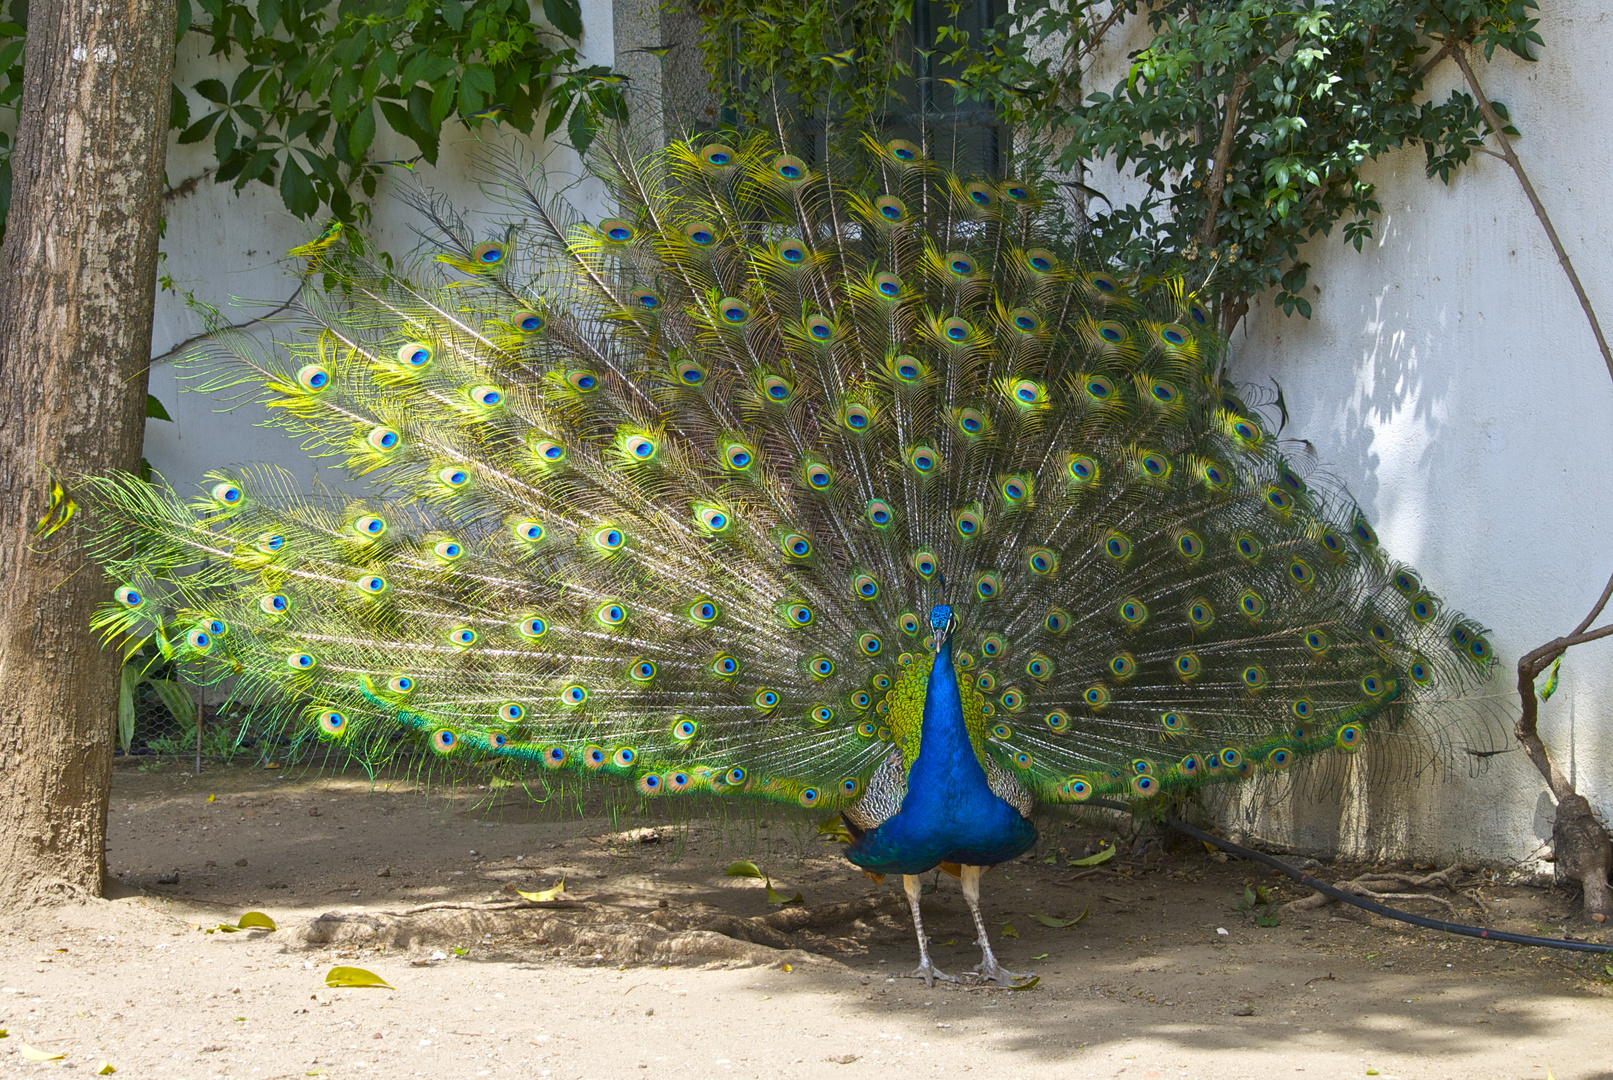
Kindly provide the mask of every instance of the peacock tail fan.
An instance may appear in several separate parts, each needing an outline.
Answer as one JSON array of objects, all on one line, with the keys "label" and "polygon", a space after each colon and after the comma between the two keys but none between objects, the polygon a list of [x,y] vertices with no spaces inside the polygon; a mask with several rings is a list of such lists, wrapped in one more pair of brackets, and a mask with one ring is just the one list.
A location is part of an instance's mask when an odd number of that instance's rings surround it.
[{"label": "peacock tail fan", "polygon": [[305,730],[383,758],[402,744],[517,774],[612,778],[648,795],[752,796],[826,811],[852,803],[893,747],[915,758],[928,664],[931,604],[949,602],[960,618],[955,657],[975,744],[1045,804],[1187,792],[1367,746],[1439,748],[1471,710],[1411,706],[1454,699],[1493,663],[1483,628],[1441,604],[1413,571],[1390,560],[1348,496],[1289,459],[1266,422],[1216,375],[1222,348],[1205,309],[1179,285],[1082,269],[1056,239],[1057,198],[1038,180],[954,176],[909,142],[866,140],[825,164],[758,138],[680,142],[646,155],[602,136],[592,165],[619,207],[611,218],[585,222],[511,157],[497,170],[509,220],[476,234],[440,199],[419,202],[439,231],[436,260],[402,270],[368,261],[341,237],[308,246],[301,333],[267,349],[237,334],[202,383],[256,394],[310,455],[340,459],[374,497],[300,493],[283,473],[258,466],[217,471],[192,500],[126,476],[87,481],[98,557],[122,585],[99,621],[109,638],[149,638],[203,680],[232,679],[237,699],[279,708]]}]

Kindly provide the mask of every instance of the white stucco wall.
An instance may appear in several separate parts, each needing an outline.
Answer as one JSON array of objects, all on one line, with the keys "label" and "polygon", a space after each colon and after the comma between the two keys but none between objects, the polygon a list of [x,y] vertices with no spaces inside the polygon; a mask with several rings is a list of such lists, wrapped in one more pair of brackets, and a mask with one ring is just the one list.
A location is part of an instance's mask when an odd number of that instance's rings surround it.
[{"label": "white stucco wall", "polygon": [[[1500,664],[1489,694],[1505,725],[1517,714],[1511,673],[1520,654],[1577,624],[1613,569],[1613,387],[1570,289],[1514,177],[1501,162],[1482,157],[1447,187],[1423,177],[1421,150],[1385,159],[1370,170],[1384,208],[1376,241],[1361,255],[1336,238],[1308,245],[1315,319],[1289,318],[1258,302],[1233,342],[1232,373],[1240,382],[1281,382],[1292,417],[1284,436],[1310,440],[1371,517],[1387,549],[1422,571],[1426,585],[1492,628]],[[1532,860],[1550,833],[1551,802],[1520,752],[1471,763],[1457,750],[1454,769],[1407,783],[1382,783],[1367,763],[1350,767],[1336,797],[1268,812],[1256,802],[1242,806],[1241,827],[1264,838],[1310,849]],[[1542,60],[1533,66],[1503,55],[1477,68],[1492,97],[1506,102],[1525,137],[1516,144],[1595,303],[1613,327],[1613,208],[1603,177],[1613,138],[1598,110],[1610,16],[1599,0],[1564,0],[1544,10]],[[222,307],[231,295],[283,300],[293,288],[278,259],[311,230],[285,213],[276,194],[261,186],[244,194],[204,181],[193,194],[168,205],[167,268],[181,286]],[[150,384],[177,421],[148,423],[147,457],[181,488],[217,464],[272,459],[311,477],[313,466],[277,431],[248,426],[264,414],[253,405],[224,420],[203,395],[177,393],[172,365],[158,365]],[[1613,817],[1613,641],[1572,653],[1558,693],[1542,710],[1542,732],[1559,760],[1605,820]],[[471,175],[477,136],[448,131],[441,166],[416,173],[468,207],[480,203]],[[611,0],[584,0],[588,59],[611,64]],[[199,328],[182,304],[160,297],[153,353],[158,355]],[[376,202],[376,238],[396,253],[413,247],[407,212],[383,195]],[[175,182],[206,167],[206,155],[173,146],[168,171]],[[1090,180],[1124,203],[1129,185],[1099,173]],[[1434,90],[1441,98],[1460,74],[1447,64]],[[191,52],[182,62],[200,78],[210,60]],[[549,166],[573,169],[575,157],[560,147]],[[1116,42],[1115,62],[1131,43]]]},{"label": "white stucco wall", "polygon": [[[1501,160],[1480,156],[1447,187],[1426,178],[1418,149],[1381,161],[1369,171],[1384,209],[1376,240],[1360,255],[1337,238],[1307,245],[1315,318],[1288,318],[1269,303],[1257,305],[1233,342],[1231,372],[1240,382],[1280,381],[1292,416],[1286,435],[1310,440],[1370,515],[1387,549],[1420,569],[1428,586],[1490,627],[1500,666],[1492,688],[1508,722],[1516,717],[1515,670],[1519,655],[1577,626],[1613,571],[1613,383],[1570,286],[1514,175]],[[1545,47],[1534,65],[1503,54],[1474,66],[1490,97],[1505,102],[1524,137],[1514,143],[1606,327],[1613,330],[1613,207],[1604,173],[1613,143],[1602,105],[1609,60],[1601,47],[1613,19],[1602,0],[1565,0],[1542,9]],[[1304,844],[1378,847],[1400,835],[1430,855],[1469,850],[1495,857],[1525,858],[1549,835],[1551,802],[1520,751],[1493,759],[1489,771],[1471,780],[1462,766],[1447,783],[1424,784],[1397,797],[1375,798],[1346,824],[1321,811],[1263,827]],[[1555,757],[1606,822],[1613,817],[1613,642],[1574,650],[1564,664],[1559,692],[1541,708],[1541,731]],[[1461,81],[1460,71],[1447,62],[1433,89],[1440,100]]]},{"label": "white stucco wall", "polygon": [[[294,263],[286,261],[284,252],[318,234],[322,223],[300,221],[287,213],[277,191],[255,182],[238,194],[230,184],[217,184],[207,177],[188,195],[169,199],[165,205],[164,266],[176,288],[225,311],[232,322],[244,321],[278,306],[295,291]],[[278,430],[257,426],[267,417],[264,408],[248,403],[226,418],[215,414],[230,402],[182,390],[184,370],[162,361],[151,368],[150,391],[164,404],[174,422],[148,420],[144,452],[152,467],[185,493],[210,469],[242,462],[273,461],[310,481],[318,467]],[[581,172],[576,154],[563,144],[540,148],[536,140],[522,140],[518,133],[486,124],[478,134],[450,119],[443,131],[438,166],[419,163],[412,172],[392,168],[373,201],[374,223],[369,233],[380,248],[401,257],[420,243],[411,229],[415,212],[392,197],[392,190],[418,182],[447,195],[474,221],[476,208],[485,208],[496,218],[501,208],[487,205],[476,184],[476,166],[482,141],[509,137],[546,152],[545,169],[572,174]],[[151,354],[157,358],[202,330],[200,319],[178,295],[159,291]],[[614,61],[611,0],[581,0],[584,29],[581,63],[611,65]],[[177,65],[181,86],[210,76],[233,78],[228,65],[206,55],[206,43],[192,36],[181,43]],[[171,138],[167,166],[170,186],[177,187],[215,164],[207,143],[181,147]],[[371,155],[379,160],[414,157],[413,145],[382,127]],[[586,214],[603,217],[602,188],[593,182],[571,196]],[[213,106],[192,95],[192,118],[200,118]],[[320,469],[322,482],[343,483],[339,469]],[[253,333],[274,334],[273,325],[260,324]],[[235,298],[267,302],[232,307]]]}]

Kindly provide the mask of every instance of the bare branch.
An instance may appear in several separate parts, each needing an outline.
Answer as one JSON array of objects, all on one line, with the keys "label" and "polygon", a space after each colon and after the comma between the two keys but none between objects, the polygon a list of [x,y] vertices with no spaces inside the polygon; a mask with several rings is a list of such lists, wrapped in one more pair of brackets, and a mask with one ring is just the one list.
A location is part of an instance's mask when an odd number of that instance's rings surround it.
[{"label": "bare branch", "polygon": [[1449,50],[1462,72],[1478,103],[1481,113],[1500,147],[1502,155],[1517,177],[1538,218],[1541,222],[1587,318],[1610,375],[1613,376],[1613,353],[1586,292],[1543,204],[1535,190],[1505,131],[1506,126],[1483,91],[1466,57],[1464,47],[1457,45]]}]

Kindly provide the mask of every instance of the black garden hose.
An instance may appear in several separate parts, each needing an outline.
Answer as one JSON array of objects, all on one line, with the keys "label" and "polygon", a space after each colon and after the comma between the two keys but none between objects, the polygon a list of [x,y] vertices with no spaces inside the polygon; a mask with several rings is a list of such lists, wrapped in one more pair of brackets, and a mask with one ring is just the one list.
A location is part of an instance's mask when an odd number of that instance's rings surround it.
[{"label": "black garden hose", "polygon": [[[1429,918],[1400,910],[1347,892],[1293,868],[1274,857],[1215,836],[1166,814],[1164,821],[1178,831],[1241,858],[1258,862],[1277,870],[1303,885],[1334,899],[1377,914],[1413,925],[1488,941],[1602,954],[1613,953],[1613,945],[1529,936]],[[1129,813],[1132,809],[1127,804],[1094,798],[1086,803]]]}]

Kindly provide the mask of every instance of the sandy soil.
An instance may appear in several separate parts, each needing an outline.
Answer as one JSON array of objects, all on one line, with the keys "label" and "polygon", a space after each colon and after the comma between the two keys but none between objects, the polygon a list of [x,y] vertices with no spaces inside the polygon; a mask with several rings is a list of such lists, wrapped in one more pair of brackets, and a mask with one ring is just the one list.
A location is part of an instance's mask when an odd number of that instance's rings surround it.
[{"label": "sandy soil", "polygon": [[[0,928],[0,1076],[65,1066],[90,1073],[105,1059],[123,1076],[169,1078],[734,1076],[763,1078],[950,1075],[1150,1079],[1294,1076],[1405,1078],[1613,1078],[1613,978],[1601,957],[1479,944],[1322,908],[1264,928],[1235,906],[1248,882],[1301,896],[1267,870],[1183,846],[1131,867],[1118,858],[1093,872],[1066,865],[1104,841],[1100,822],[1055,823],[1034,853],[986,878],[986,908],[1005,964],[1041,975],[1029,991],[937,986],[897,977],[914,965],[912,933],[894,881],[877,889],[821,839],[787,828],[699,819],[684,828],[534,805],[522,792],[425,792],[416,782],[222,768],[196,778],[174,765],[157,771],[117,770],[109,864],[122,886],[120,899],[41,914]],[[1525,933],[1559,934],[1570,914],[1565,893],[1503,884],[1479,886],[1486,913],[1457,897],[1470,918]],[[958,974],[978,960],[957,883],[943,876],[925,908],[939,966]],[[805,909],[769,907],[763,882],[722,873],[740,857],[759,862],[782,893],[805,893]],[[324,973],[339,963],[372,969],[396,989],[327,989]],[[279,930],[230,934],[204,932],[251,909],[270,913]],[[512,889],[546,889],[566,878],[563,903],[514,911]],[[1032,913],[1071,918],[1086,909],[1090,917],[1067,929],[1045,927]],[[52,1065],[25,1060],[22,1044],[67,1056]],[[1324,867],[1323,877],[1352,877],[1358,868]],[[660,842],[638,843],[637,828],[657,829]],[[387,916],[445,902],[474,905]]]}]

